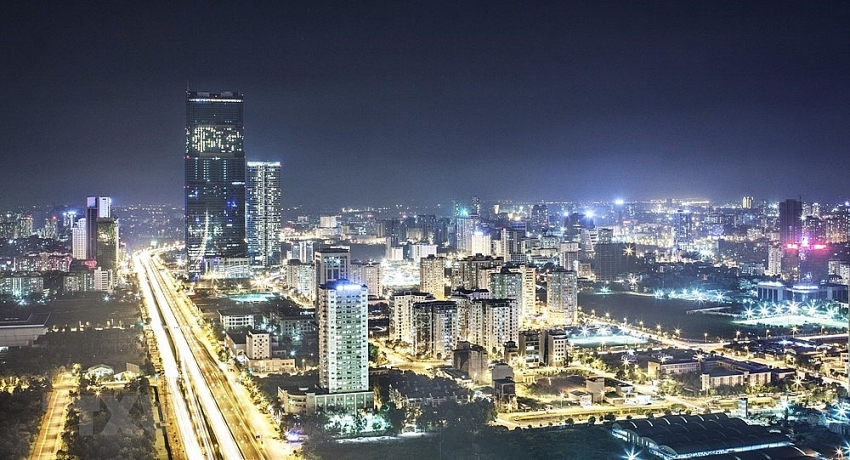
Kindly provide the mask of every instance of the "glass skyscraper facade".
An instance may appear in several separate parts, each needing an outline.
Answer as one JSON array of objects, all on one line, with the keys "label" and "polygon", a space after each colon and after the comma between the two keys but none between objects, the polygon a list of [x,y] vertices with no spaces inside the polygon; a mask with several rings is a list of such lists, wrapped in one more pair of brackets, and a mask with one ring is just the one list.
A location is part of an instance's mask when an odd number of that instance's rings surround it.
[{"label": "glass skyscraper facade", "polygon": [[247,162],[247,197],[246,201],[247,209],[247,233],[248,251],[252,266],[265,266],[280,265],[281,192],[281,162]]},{"label": "glass skyscraper facade", "polygon": [[245,184],[246,164],[243,146],[243,95],[236,92],[224,92],[216,93],[191,91],[187,93],[186,105],[185,206],[187,271],[194,276],[221,270],[224,277],[229,276],[225,267],[238,266],[237,261],[247,261],[247,251],[245,220]]}]

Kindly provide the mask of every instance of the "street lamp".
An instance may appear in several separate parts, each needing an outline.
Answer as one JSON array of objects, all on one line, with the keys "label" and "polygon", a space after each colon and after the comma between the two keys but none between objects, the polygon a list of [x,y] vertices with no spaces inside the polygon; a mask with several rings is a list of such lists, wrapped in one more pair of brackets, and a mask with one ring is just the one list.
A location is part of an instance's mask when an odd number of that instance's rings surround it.
[{"label": "street lamp", "polygon": [[707,343],[707,335],[708,335],[706,331],[704,334],[704,340],[705,338],[704,342]]}]

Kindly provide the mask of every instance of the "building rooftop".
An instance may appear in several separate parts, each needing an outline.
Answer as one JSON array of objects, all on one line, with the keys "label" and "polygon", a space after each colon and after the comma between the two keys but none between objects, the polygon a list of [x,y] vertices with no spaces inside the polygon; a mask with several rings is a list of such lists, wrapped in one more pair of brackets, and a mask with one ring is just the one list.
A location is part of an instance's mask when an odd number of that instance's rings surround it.
[{"label": "building rooftop", "polygon": [[255,314],[252,310],[238,309],[221,309],[217,312],[222,316],[252,316]]},{"label": "building rooftop", "polygon": [[664,457],[673,459],[697,457],[704,458],[717,452],[736,452],[779,447],[791,446],[790,440],[782,434],[769,432],[765,426],[749,425],[741,419],[729,417],[721,413],[716,414],[667,416],[654,419],[647,419],[620,421],[614,424],[613,429],[616,434],[630,433],[632,438],[642,438],[651,449],[656,450]]},{"label": "building rooftop", "polygon": [[25,317],[14,317],[0,318],[0,328],[21,327],[33,326],[38,327],[45,327],[49,319],[50,313],[33,313]]}]

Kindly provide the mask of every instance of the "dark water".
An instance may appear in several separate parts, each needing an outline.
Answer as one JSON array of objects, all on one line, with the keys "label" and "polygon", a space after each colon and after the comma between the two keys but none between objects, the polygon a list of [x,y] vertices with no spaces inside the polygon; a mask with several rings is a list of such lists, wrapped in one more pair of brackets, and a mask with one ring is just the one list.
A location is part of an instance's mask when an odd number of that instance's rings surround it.
[{"label": "dark water", "polygon": [[[662,330],[671,332],[678,328],[682,337],[697,340],[704,340],[704,334],[708,332],[708,340],[714,340],[718,337],[729,339],[735,336],[735,331],[740,330],[745,334],[746,328],[732,323],[733,317],[701,314],[686,314],[688,310],[719,306],[714,303],[707,303],[698,304],[692,301],[673,299],[659,299],[649,296],[641,296],[622,293],[601,294],[591,293],[581,293],[579,297],[579,304],[583,312],[590,314],[595,309],[597,316],[604,316],[607,311],[612,319],[622,323],[624,316],[631,325],[637,325],[638,321],[643,320],[644,326],[655,330],[658,324],[662,325]],[[754,333],[757,329],[751,329]]]}]

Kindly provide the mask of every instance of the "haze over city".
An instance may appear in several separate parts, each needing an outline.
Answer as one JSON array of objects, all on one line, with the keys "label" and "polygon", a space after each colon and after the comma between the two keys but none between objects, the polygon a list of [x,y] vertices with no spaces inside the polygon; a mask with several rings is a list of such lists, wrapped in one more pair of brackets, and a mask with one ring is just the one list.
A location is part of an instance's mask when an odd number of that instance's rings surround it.
[{"label": "haze over city", "polygon": [[5,110],[0,110],[0,459],[59,460],[104,459],[480,459],[845,460],[850,457],[850,192],[850,115],[850,9],[847,2],[571,1],[561,2],[191,2],[41,2],[4,5],[0,33],[0,75]]},{"label": "haze over city", "polygon": [[294,2],[250,6],[200,2],[76,5],[54,2],[15,5],[6,11],[0,38],[5,107],[0,117],[3,205],[67,203],[71,197],[99,194],[114,196],[116,203],[182,203],[185,103],[185,89],[205,91],[233,90],[245,94],[245,149],[248,159],[282,161],[285,205],[358,205],[413,201],[430,204],[476,195],[492,200],[638,199],[694,196],[733,201],[746,194],[773,200],[801,195],[810,200],[844,201],[848,154],[848,6],[842,2],[672,2],[564,2],[556,4],[501,2],[377,2],[361,4]]}]

